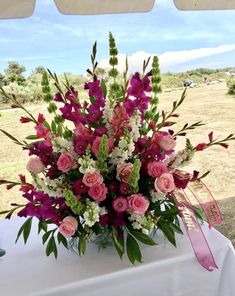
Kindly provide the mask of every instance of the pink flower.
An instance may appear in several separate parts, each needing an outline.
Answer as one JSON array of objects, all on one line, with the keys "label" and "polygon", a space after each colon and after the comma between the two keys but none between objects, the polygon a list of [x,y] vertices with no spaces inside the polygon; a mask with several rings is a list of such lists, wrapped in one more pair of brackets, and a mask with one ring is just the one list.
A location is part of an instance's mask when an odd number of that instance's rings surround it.
[{"label": "pink flower", "polygon": [[[102,138],[97,136],[93,142],[92,144],[92,148],[91,149],[95,156],[97,157],[99,149],[99,148],[101,141]],[[112,149],[113,145],[113,141],[114,143],[113,139],[108,139],[108,153],[110,153]]]},{"label": "pink flower", "polygon": [[164,132],[155,132],[154,135],[154,141],[161,149],[165,151],[169,151],[173,149],[176,146],[176,142],[172,136]]},{"label": "pink flower", "polygon": [[160,148],[164,150],[165,151],[169,151],[173,149],[176,145],[176,142],[171,135],[167,135],[163,137],[161,138],[163,139],[161,139],[159,144]]},{"label": "pink flower", "polygon": [[101,174],[100,176],[100,173],[96,171],[94,172],[86,173],[83,177],[82,182],[88,187],[92,187],[94,185],[99,185],[103,183],[103,178]]},{"label": "pink flower", "polygon": [[63,172],[67,172],[72,169],[77,167],[76,166],[76,165],[72,155],[68,152],[63,152],[60,156],[57,162],[57,166],[59,170]]},{"label": "pink flower", "polygon": [[49,137],[50,131],[41,123],[37,125],[36,124],[35,131],[36,129],[37,138],[45,138]]},{"label": "pink flower", "polygon": [[104,183],[100,184],[95,184],[89,188],[88,193],[94,200],[99,201],[104,201],[106,198],[107,193],[107,189]]},{"label": "pink flower", "polygon": [[130,176],[132,171],[133,165],[132,163],[122,163],[117,166],[117,172],[116,176],[119,181],[124,181],[122,182],[128,183],[128,180]]},{"label": "pink flower", "polygon": [[63,236],[68,238],[74,235],[78,227],[78,223],[77,219],[71,216],[66,216],[62,221],[59,227],[59,231]]},{"label": "pink flower", "polygon": [[157,177],[154,183],[155,189],[159,192],[164,193],[168,193],[174,190],[175,188],[174,179],[172,175],[173,174],[167,173],[163,173],[158,179]]},{"label": "pink flower", "polygon": [[89,129],[85,127],[82,123],[79,123],[74,130],[75,135],[77,138],[82,137],[90,137],[91,133]]},{"label": "pink flower", "polygon": [[160,177],[162,174],[168,172],[168,169],[166,165],[162,162],[152,161],[154,162],[150,162],[147,167],[148,169],[148,174],[153,177],[156,178]]},{"label": "pink flower", "polygon": [[128,198],[129,211],[136,214],[144,214],[147,210],[149,206],[149,202],[143,195],[139,194],[134,194],[129,197]]},{"label": "pink flower", "polygon": [[35,157],[30,159],[29,160],[26,167],[28,171],[29,171],[34,174],[38,174],[42,172],[43,171],[45,167],[43,163],[42,162],[39,157]]},{"label": "pink flower", "polygon": [[122,197],[120,197],[116,198],[114,201],[113,199],[112,205],[115,211],[119,213],[121,213],[127,210],[128,208],[128,202],[126,198]]}]

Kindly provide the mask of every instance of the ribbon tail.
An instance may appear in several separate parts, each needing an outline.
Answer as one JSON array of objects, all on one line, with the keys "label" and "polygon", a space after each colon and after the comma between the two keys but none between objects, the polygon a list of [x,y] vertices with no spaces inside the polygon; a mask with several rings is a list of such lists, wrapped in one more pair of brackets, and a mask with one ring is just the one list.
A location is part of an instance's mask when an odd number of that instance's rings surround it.
[{"label": "ribbon tail", "polygon": [[218,268],[215,262],[214,258],[207,241],[203,232],[198,222],[195,214],[191,206],[187,200],[187,196],[183,190],[176,190],[175,192],[174,199],[177,206],[184,225],[190,240],[193,249],[197,259],[201,266],[209,271],[213,271],[214,269]]},{"label": "ribbon tail", "polygon": [[203,182],[199,181],[194,181],[191,185],[187,187],[196,199],[197,200],[205,215],[209,224],[209,226],[217,225],[222,223],[222,215],[220,211],[217,203],[212,194],[205,184]]}]

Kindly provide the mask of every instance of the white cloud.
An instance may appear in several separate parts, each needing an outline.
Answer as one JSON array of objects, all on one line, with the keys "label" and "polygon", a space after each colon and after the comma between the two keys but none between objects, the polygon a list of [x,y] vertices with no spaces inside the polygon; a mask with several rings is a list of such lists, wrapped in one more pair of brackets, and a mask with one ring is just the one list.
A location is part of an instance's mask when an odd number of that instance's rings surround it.
[{"label": "white cloud", "polygon": [[[235,50],[235,44],[231,45],[222,45],[217,47],[203,48],[194,49],[190,50],[174,51],[169,51],[162,54],[152,53],[148,53],[144,51],[139,51],[134,53],[128,57],[129,70],[130,72],[137,71],[141,71],[144,59],[146,60],[149,56],[153,57],[154,55],[158,55],[161,69],[163,71],[169,70],[168,69],[184,63],[190,62],[197,59],[211,56],[228,52]],[[125,68],[125,63],[126,55],[121,53],[118,55],[119,63],[118,67],[119,71],[123,71]],[[109,68],[109,64],[108,60],[101,60],[99,64],[99,67]]]}]

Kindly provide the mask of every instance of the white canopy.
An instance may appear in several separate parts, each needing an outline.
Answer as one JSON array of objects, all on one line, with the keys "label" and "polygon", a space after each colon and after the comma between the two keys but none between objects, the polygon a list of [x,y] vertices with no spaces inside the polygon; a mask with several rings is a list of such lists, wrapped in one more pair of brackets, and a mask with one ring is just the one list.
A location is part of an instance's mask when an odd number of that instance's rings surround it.
[{"label": "white canopy", "polygon": [[[57,7],[60,12],[64,14],[75,14],[81,15],[96,14],[119,13],[146,12],[151,10],[154,6],[155,0],[54,0]],[[28,17],[32,15],[34,10],[36,0],[0,0],[0,18],[4,19],[7,18],[19,18]],[[173,0],[177,8],[183,10],[202,10],[225,9],[235,9],[235,0]]]}]

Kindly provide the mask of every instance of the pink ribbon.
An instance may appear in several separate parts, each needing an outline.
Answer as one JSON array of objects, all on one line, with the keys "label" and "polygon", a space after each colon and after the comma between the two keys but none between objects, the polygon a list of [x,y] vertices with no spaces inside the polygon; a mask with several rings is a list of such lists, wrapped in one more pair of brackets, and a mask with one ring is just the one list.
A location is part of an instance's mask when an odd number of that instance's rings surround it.
[{"label": "pink ribbon", "polygon": [[187,187],[196,199],[197,200],[205,215],[209,224],[209,227],[223,223],[222,222],[222,216],[218,206],[215,200],[210,191],[204,183],[199,180],[193,182]]},{"label": "pink ribbon", "polygon": [[213,271],[214,269],[218,268],[216,264],[213,256],[207,241],[201,228],[198,222],[193,209],[191,205],[188,201],[188,197],[183,190],[175,190],[174,195],[174,199],[177,206],[179,210],[180,216],[181,216],[188,235],[195,254],[197,259],[201,266],[202,266],[209,271]]}]

